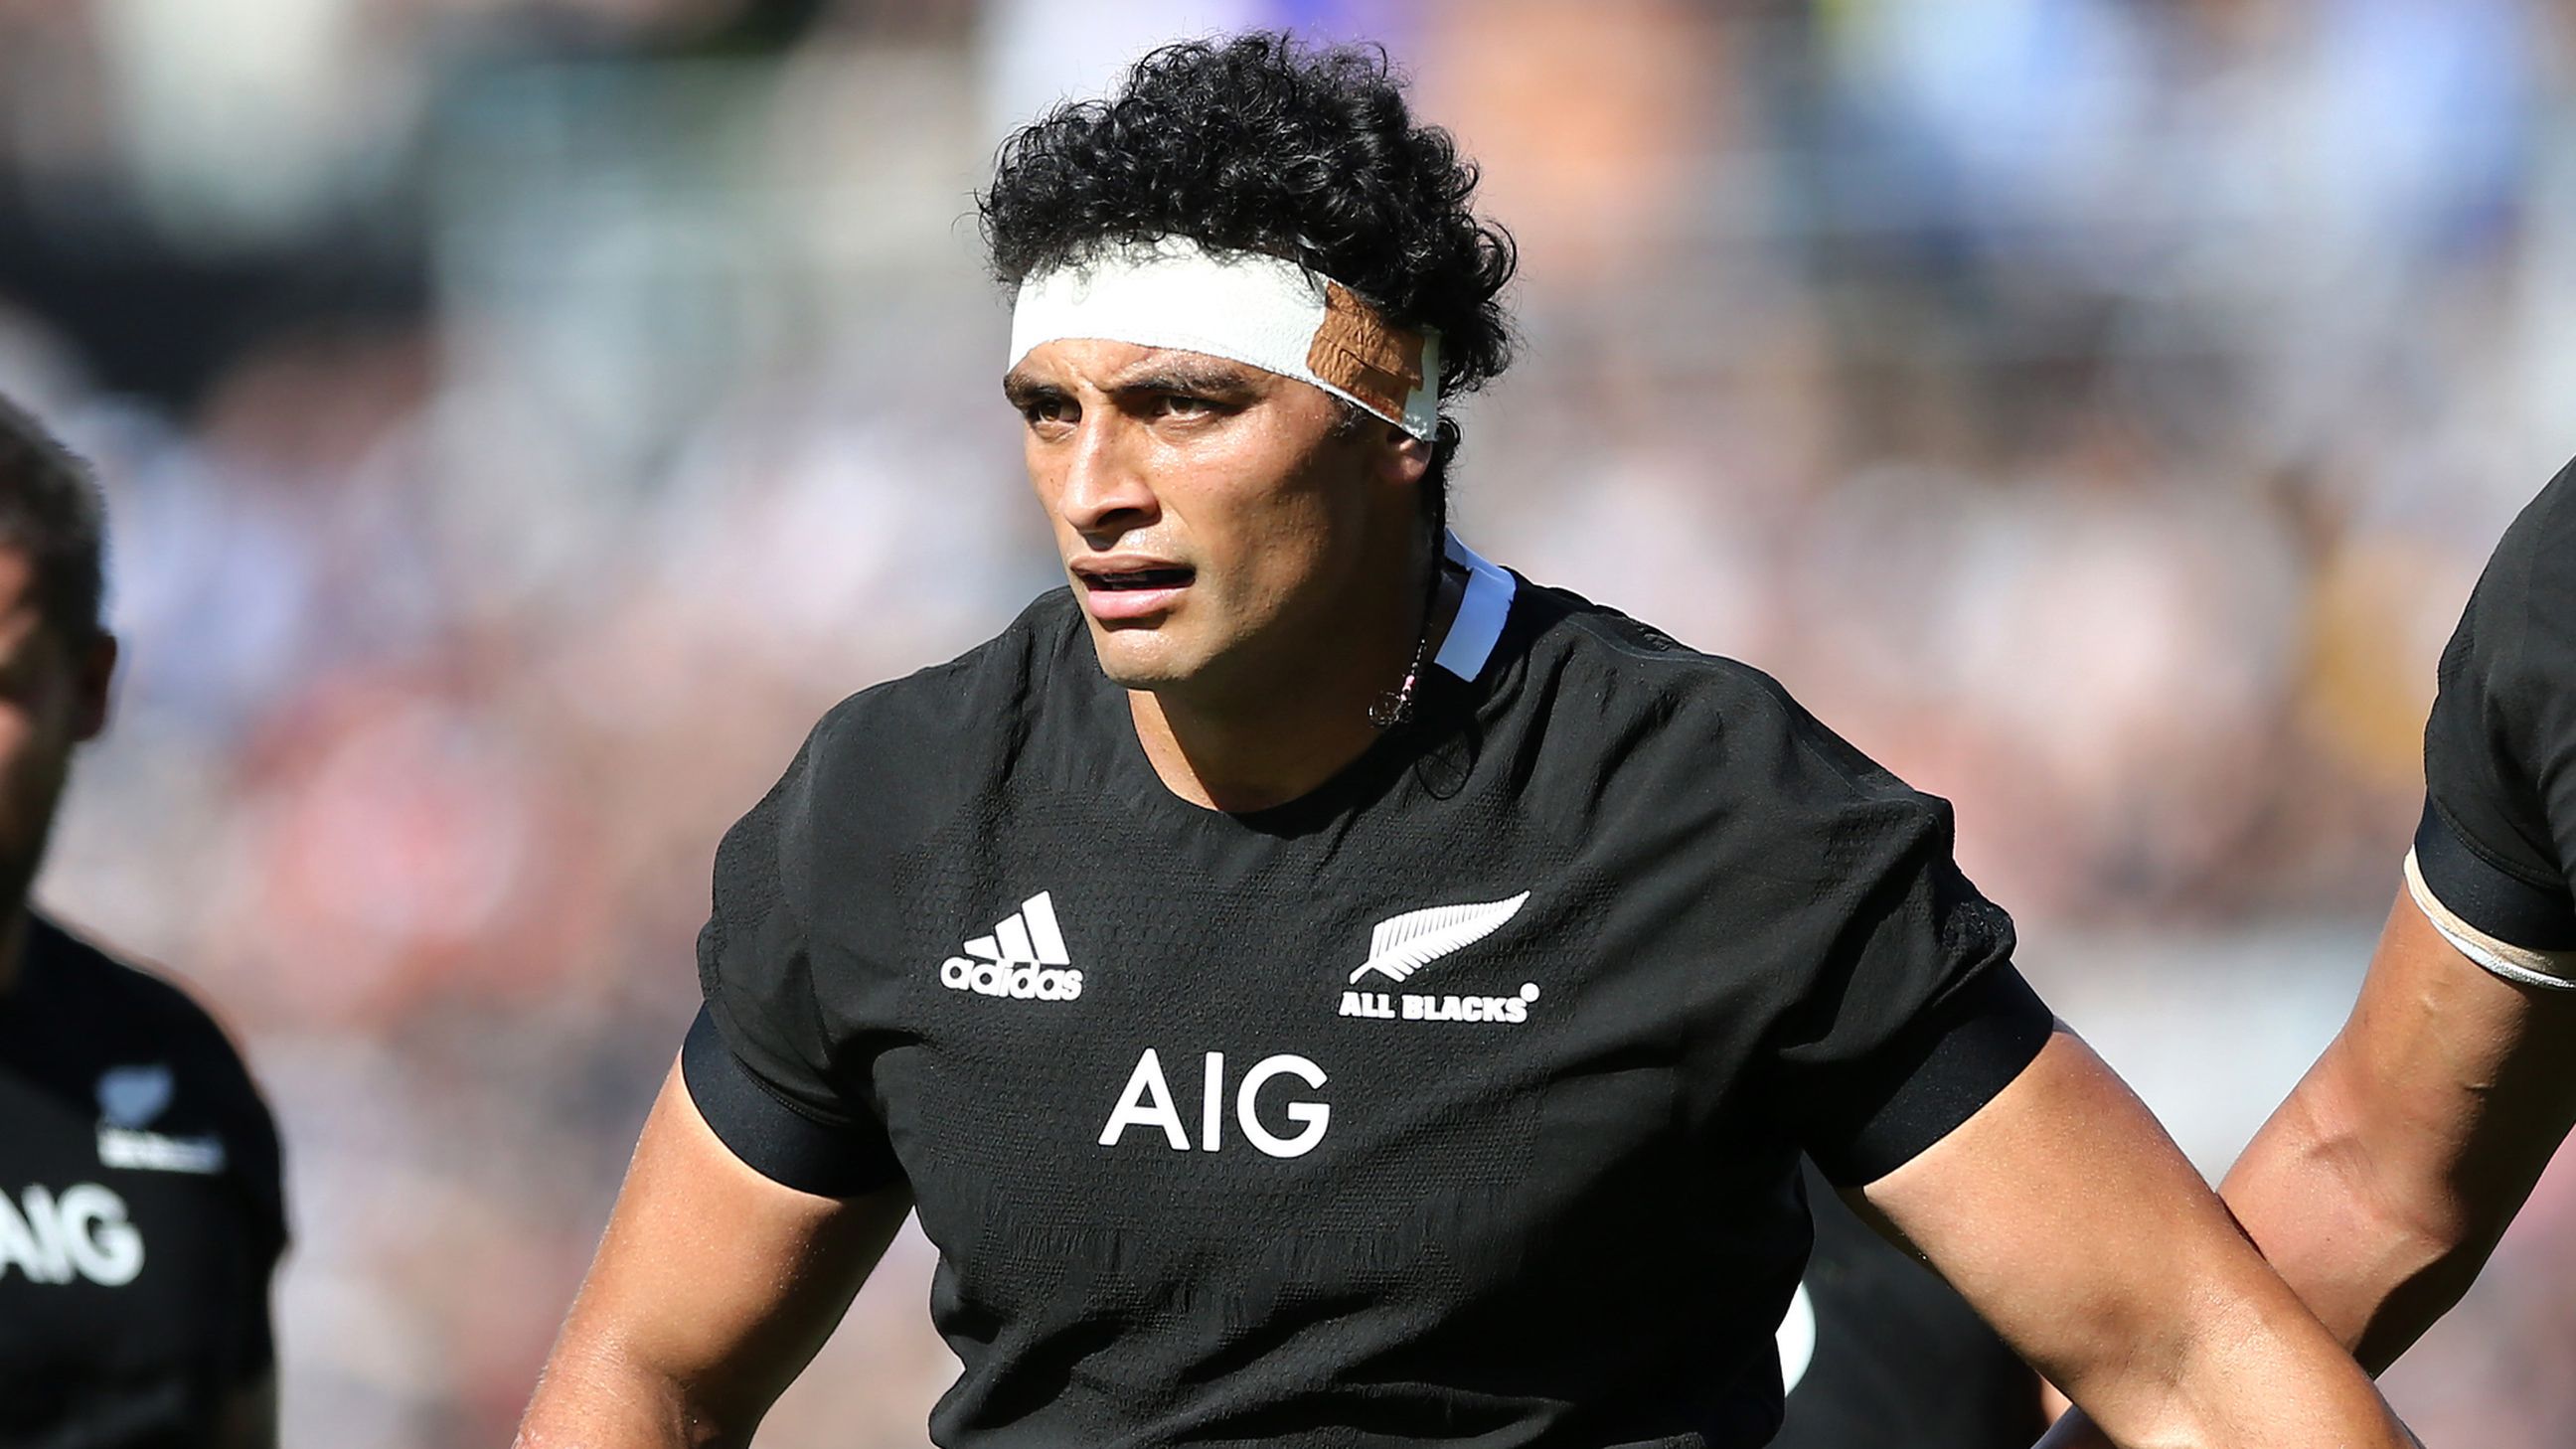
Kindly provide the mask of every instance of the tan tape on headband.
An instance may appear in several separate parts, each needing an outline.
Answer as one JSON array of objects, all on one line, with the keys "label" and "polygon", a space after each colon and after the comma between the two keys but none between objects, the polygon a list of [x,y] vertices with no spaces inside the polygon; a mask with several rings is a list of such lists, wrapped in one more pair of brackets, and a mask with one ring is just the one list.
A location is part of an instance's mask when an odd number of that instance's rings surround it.
[{"label": "tan tape on headband", "polygon": [[1420,334],[1393,328],[1373,309],[1342,284],[1325,281],[1325,312],[1308,352],[1307,365],[1319,377],[1353,396],[1365,407],[1383,417],[1402,419],[1408,398],[1423,385],[1424,340]]}]

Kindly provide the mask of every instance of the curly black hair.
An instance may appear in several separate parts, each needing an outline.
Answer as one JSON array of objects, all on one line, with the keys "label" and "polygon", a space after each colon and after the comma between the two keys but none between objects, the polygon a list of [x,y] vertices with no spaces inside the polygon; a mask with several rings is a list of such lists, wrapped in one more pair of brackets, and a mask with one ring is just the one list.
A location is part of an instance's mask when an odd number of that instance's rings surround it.
[{"label": "curly black hair", "polygon": [[104,505],[88,467],[10,399],[0,395],[0,546],[24,552],[34,569],[36,597],[43,620],[63,638],[82,642],[102,632],[105,585]]},{"label": "curly black hair", "polygon": [[[978,209],[994,272],[1005,285],[1088,256],[1098,248],[1179,235],[1213,248],[1274,254],[1343,283],[1400,328],[1437,328],[1442,399],[1477,388],[1507,367],[1515,340],[1499,296],[1516,269],[1516,250],[1508,232],[1470,209],[1480,172],[1442,128],[1415,125],[1384,50],[1373,46],[1308,47],[1287,34],[1251,33],[1220,41],[1188,41],[1158,48],[1134,65],[1122,89],[1107,99],[1063,104],[1007,138]],[[1444,409],[1435,444],[1425,503],[1436,519],[1445,511],[1446,473],[1462,435]]]}]

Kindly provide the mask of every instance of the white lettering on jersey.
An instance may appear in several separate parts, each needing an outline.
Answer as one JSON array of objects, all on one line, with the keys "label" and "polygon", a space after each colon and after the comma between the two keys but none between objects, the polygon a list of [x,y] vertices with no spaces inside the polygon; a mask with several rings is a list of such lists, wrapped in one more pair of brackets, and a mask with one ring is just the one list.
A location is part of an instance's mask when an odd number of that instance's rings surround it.
[{"label": "white lettering on jersey", "polygon": [[995,997],[1057,1001],[1076,1000],[1082,992],[1083,974],[1071,968],[1070,956],[1047,891],[1024,901],[1021,910],[999,922],[993,934],[965,942],[966,955],[949,957],[940,968],[940,982],[945,988]]},{"label": "white lettering on jersey", "polygon": [[[67,1252],[63,1249],[50,1195],[41,1186],[28,1188],[29,1214],[24,1217],[6,1193],[0,1193],[0,1276],[15,1265],[29,1280],[40,1283],[66,1282],[72,1274]],[[41,1237],[31,1217],[43,1225]]]},{"label": "white lettering on jersey", "polygon": [[96,1138],[101,1165],[117,1169],[176,1172],[211,1175],[223,1172],[227,1160],[224,1142],[210,1133],[189,1139],[101,1125]]},{"label": "white lettering on jersey", "polygon": [[1400,994],[1360,991],[1344,991],[1338,1014],[1345,1017],[1514,1024],[1527,1022],[1529,1006],[1538,1000],[1541,991],[1535,983],[1523,983],[1515,996],[1487,996]]},{"label": "white lettering on jersey", "polygon": [[1161,1070],[1156,1052],[1149,1047],[1143,1054],[1098,1142],[1103,1147],[1114,1146],[1129,1125],[1150,1125],[1162,1127],[1173,1149],[1186,1151],[1191,1146]]},{"label": "white lettering on jersey", "polygon": [[69,1283],[75,1274],[101,1286],[122,1287],[141,1272],[145,1248],[120,1196],[104,1186],[82,1182],[63,1191],[58,1198],[43,1186],[30,1186],[22,1193],[23,1210],[0,1192],[0,1277],[14,1267],[34,1283]]},{"label": "white lettering on jersey", "polygon": [[[1266,1155],[1285,1159],[1304,1155],[1320,1142],[1330,1123],[1328,1103],[1292,1100],[1283,1107],[1287,1120],[1300,1126],[1293,1136],[1273,1133],[1261,1120],[1258,1103],[1260,1090],[1275,1077],[1291,1074],[1317,1090],[1329,1080],[1322,1069],[1304,1056],[1281,1054],[1264,1058],[1246,1074],[1235,1093],[1236,1125],[1245,1139]],[[1192,1145],[1155,1050],[1144,1051],[1099,1138],[1099,1146],[1115,1147],[1129,1126],[1159,1127],[1172,1150],[1189,1151]],[[1225,1059],[1223,1053],[1204,1053],[1200,1150],[1218,1151],[1222,1146]]]},{"label": "white lettering on jersey", "polygon": [[1318,1102],[1289,1102],[1284,1111],[1289,1120],[1303,1125],[1294,1137],[1275,1136],[1260,1122],[1255,1101],[1261,1086],[1277,1075],[1294,1074],[1311,1089],[1320,1089],[1328,1081],[1324,1071],[1303,1056],[1283,1054],[1263,1059],[1245,1077],[1237,1093],[1238,1120],[1245,1137],[1268,1156],[1291,1159],[1312,1150],[1323,1138],[1329,1123],[1329,1105]]}]

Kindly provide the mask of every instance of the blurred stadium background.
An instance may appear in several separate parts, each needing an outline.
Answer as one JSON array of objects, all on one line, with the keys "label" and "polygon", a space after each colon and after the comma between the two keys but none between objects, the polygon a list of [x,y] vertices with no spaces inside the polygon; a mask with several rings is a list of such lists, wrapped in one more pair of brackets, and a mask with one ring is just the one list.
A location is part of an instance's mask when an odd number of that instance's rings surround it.
[{"label": "blurred stadium background", "polygon": [[[281,1303],[288,1443],[430,1447],[505,1443],[695,994],[691,954],[713,844],[834,698],[971,645],[1054,577],[996,386],[1007,313],[980,269],[969,195],[1004,130],[1163,38],[1259,24],[1383,40],[1488,172],[1490,206],[1524,242],[1525,361],[1471,409],[1458,516],[1481,550],[1771,669],[1860,746],[1960,805],[1968,868],[2024,922],[2028,967],[2217,1170],[2338,1022],[2399,875],[2435,656],[2494,537],[2576,442],[2576,14],[2535,0],[1850,0],[1811,7],[1660,0],[223,0],[0,0],[0,379],[99,461],[113,502],[117,622],[131,650],[115,733],[84,761],[41,897],[71,921],[196,983],[242,1036],[284,1119],[300,1235]],[[2470,1303],[2391,1379],[2432,1443],[2560,1446],[2576,1418],[2576,1171],[2547,1181]],[[908,1239],[763,1438],[774,1446],[911,1446],[952,1365],[923,1319],[928,1248]]]}]

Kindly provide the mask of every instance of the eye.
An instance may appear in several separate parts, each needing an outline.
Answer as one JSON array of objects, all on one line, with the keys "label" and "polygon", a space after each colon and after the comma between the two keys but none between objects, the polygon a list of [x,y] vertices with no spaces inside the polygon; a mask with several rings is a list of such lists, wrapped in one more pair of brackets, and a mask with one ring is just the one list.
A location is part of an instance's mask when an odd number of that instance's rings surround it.
[{"label": "eye", "polygon": [[1153,409],[1156,416],[1187,419],[1208,416],[1217,411],[1217,405],[1209,399],[1181,393],[1162,393],[1156,395]]},{"label": "eye", "polygon": [[1073,419],[1075,412],[1070,400],[1060,395],[1039,395],[1022,404],[1019,409],[1026,423],[1033,428],[1046,425],[1066,423]]}]

